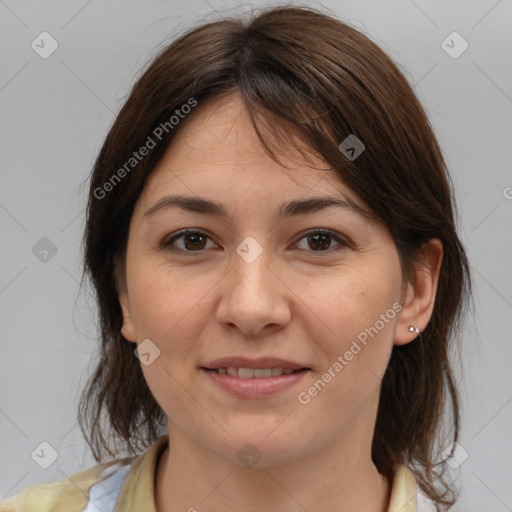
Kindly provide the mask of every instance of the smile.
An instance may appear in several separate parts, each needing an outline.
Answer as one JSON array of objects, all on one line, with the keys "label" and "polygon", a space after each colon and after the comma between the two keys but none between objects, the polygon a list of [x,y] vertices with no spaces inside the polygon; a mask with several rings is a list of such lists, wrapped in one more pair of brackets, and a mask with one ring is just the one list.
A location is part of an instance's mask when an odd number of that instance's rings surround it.
[{"label": "smile", "polygon": [[249,399],[254,399],[270,397],[291,388],[300,382],[310,370],[305,368],[294,370],[295,369],[273,368],[262,368],[256,369],[241,367],[221,367],[216,369],[200,368],[200,372],[206,376],[210,382],[211,382],[223,391],[238,398]]},{"label": "smile", "polygon": [[244,379],[253,378],[259,378],[276,377],[280,376],[284,374],[287,375],[299,370],[295,370],[288,368],[268,368],[256,369],[240,367],[239,368],[231,366],[227,367],[223,367],[216,369],[211,370],[223,375],[227,375]]}]

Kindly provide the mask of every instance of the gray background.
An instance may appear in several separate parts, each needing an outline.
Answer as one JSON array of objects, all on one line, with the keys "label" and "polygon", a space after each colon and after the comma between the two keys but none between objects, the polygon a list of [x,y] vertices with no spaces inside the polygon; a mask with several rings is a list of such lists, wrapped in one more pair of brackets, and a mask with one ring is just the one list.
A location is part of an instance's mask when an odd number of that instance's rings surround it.
[{"label": "gray background", "polygon": [[[156,1],[0,1],[1,64],[0,68],[1,154],[0,220],[2,232],[0,279],[1,341],[0,376],[0,500],[34,483],[55,481],[95,464],[76,424],[76,399],[89,369],[89,359],[95,348],[95,307],[87,292],[78,293],[81,238],[87,189],[83,184],[110,125],[141,68],[160,45],[203,16],[213,20],[265,2],[240,4],[218,0]],[[511,339],[512,311],[511,229],[512,201],[511,147],[512,117],[512,1],[353,0],[322,3],[341,17],[367,33],[404,68],[431,119],[453,177],[460,212],[460,232],[470,257],[476,288],[476,316],[468,322],[464,338],[462,398],[465,406],[460,444],[469,456],[453,473],[461,488],[460,511],[512,510],[512,442],[510,434],[512,415]],[[60,46],[47,60],[40,57],[30,46],[44,30],[50,33]],[[456,30],[470,46],[455,59],[442,48],[442,41]],[[59,458],[46,470],[40,467],[31,456],[32,452],[49,454],[43,440],[56,449]],[[39,242],[44,236],[51,240],[58,252],[41,253],[48,241]],[[453,53],[461,50],[463,41],[447,39]]]}]

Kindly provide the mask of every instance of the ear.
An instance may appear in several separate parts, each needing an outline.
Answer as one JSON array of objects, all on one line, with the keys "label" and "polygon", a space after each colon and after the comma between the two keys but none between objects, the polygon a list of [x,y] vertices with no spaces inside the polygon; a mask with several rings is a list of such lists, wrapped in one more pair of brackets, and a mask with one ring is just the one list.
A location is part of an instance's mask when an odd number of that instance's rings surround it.
[{"label": "ear", "polygon": [[395,329],[394,345],[403,345],[412,341],[419,335],[415,332],[408,331],[410,326],[416,327],[421,332],[425,329],[430,320],[434,306],[443,253],[443,244],[438,238],[433,238],[424,243],[420,251],[413,282],[408,282],[403,303],[403,308],[400,312]]},{"label": "ear", "polygon": [[133,319],[131,315],[131,311],[129,297],[127,287],[125,265],[124,261],[117,261],[115,265],[115,271],[114,269],[116,287],[123,317],[123,325],[121,329],[121,333],[125,339],[131,342],[136,342],[137,340],[135,333],[135,328]]}]

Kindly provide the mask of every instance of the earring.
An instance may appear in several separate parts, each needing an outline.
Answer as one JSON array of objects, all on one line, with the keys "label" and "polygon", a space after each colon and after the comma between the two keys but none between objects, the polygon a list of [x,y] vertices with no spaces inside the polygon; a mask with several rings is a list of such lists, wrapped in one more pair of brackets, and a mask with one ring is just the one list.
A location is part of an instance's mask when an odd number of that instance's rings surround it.
[{"label": "earring", "polygon": [[420,330],[417,327],[413,326],[409,326],[409,332],[415,332],[416,334],[420,334]]}]

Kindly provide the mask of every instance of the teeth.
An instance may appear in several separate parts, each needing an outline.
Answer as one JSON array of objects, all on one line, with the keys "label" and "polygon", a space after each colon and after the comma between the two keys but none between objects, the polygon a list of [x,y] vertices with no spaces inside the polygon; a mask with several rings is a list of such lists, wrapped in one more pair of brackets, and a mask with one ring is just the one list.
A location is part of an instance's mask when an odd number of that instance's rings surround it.
[{"label": "teeth", "polygon": [[243,368],[238,368],[238,377],[244,379],[252,378],[255,377],[255,370],[247,368],[245,368],[241,367]]},{"label": "teeth", "polygon": [[291,374],[294,370],[290,369],[276,368],[257,369],[245,368],[228,367],[226,368],[220,368],[216,370],[219,374],[227,374],[231,376],[245,379],[252,378],[259,378],[274,377],[278,376]]},{"label": "teeth", "polygon": [[236,377],[238,376],[238,372],[237,368],[233,367],[228,367],[227,370],[227,374],[231,376]]},{"label": "teeth", "polygon": [[264,377],[271,377],[271,374],[272,370],[270,369],[255,369],[254,372],[254,376],[255,378]]}]

